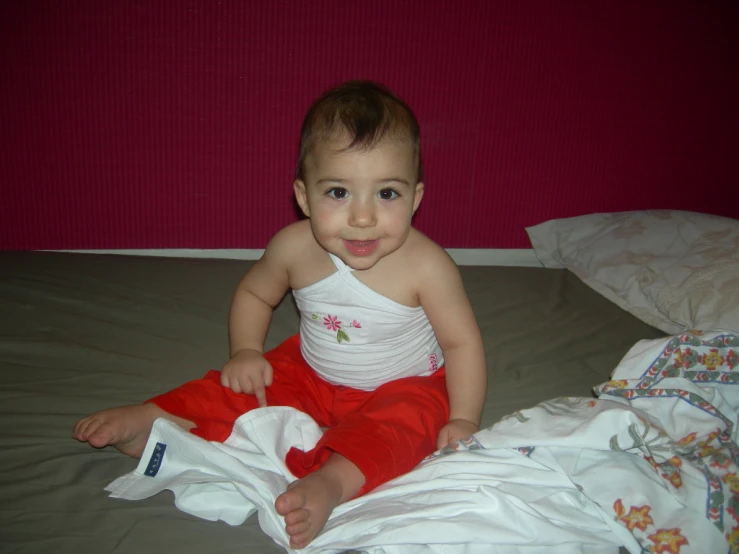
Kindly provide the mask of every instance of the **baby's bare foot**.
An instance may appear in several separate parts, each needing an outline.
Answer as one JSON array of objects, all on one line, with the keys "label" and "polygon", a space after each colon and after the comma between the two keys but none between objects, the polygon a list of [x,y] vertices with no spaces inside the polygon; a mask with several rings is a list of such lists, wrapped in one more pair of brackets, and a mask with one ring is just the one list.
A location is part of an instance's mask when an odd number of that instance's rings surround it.
[{"label": "baby's bare foot", "polygon": [[334,509],[355,496],[364,484],[365,480],[364,476],[354,464],[339,454],[334,453],[322,468],[292,483],[285,492],[276,498],[275,507],[278,513],[284,517],[286,525],[285,529],[290,537],[290,547],[297,549],[304,548],[321,532]]},{"label": "baby's bare foot", "polygon": [[73,431],[73,437],[82,442],[88,442],[92,447],[100,448],[111,445],[123,453],[133,457],[141,457],[155,420],[161,416],[172,420],[187,429],[193,428],[194,424],[172,416],[154,404],[147,404],[119,407],[105,410],[93,414],[77,422]]},{"label": "baby's bare foot", "polygon": [[291,484],[289,488],[276,499],[275,506],[279,514],[284,516],[288,535],[290,535],[290,546],[297,549],[304,548],[316,537],[323,528],[334,508],[341,503],[342,491],[341,484],[321,474],[319,470]]}]

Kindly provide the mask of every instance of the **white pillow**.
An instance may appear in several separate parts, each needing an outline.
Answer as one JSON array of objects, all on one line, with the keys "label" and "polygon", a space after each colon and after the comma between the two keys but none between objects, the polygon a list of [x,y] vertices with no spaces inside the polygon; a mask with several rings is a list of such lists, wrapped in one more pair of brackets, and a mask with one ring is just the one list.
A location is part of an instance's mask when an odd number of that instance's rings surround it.
[{"label": "white pillow", "polygon": [[546,268],[567,268],[595,290],[645,322],[670,334],[678,334],[688,330],[721,330],[739,332],[739,220],[685,211],[657,210],[594,214],[549,221],[526,229],[538,258]]}]

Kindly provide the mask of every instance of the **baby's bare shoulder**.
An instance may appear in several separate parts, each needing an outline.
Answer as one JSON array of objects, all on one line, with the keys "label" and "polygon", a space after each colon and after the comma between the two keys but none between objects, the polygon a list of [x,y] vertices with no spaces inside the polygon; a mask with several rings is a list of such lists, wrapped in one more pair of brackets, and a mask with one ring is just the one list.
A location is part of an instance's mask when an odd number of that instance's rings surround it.
[{"label": "baby's bare shoulder", "polygon": [[[409,256],[409,261],[414,267],[412,274],[416,276],[414,287],[420,304],[428,314],[432,312],[437,315],[451,306],[463,306],[467,301],[461,274],[459,268],[446,250],[429,238],[419,233],[411,245],[415,248]],[[438,309],[440,305],[443,309]]]},{"label": "baby's bare shoulder", "polygon": [[316,242],[311,231],[309,220],[302,220],[282,228],[276,233],[269,242],[266,250],[265,255],[283,260],[287,260],[294,259],[296,255],[316,245]]},{"label": "baby's bare shoulder", "polygon": [[444,248],[428,237],[415,229],[412,228],[406,243],[408,248],[405,254],[404,258],[408,264],[418,269],[423,269],[424,272],[429,271],[457,271],[456,265]]},{"label": "baby's bare shoulder", "polygon": [[290,288],[299,289],[309,285],[317,281],[335,271],[335,267],[326,252],[316,240],[312,232],[309,221],[303,220],[287,226],[279,231],[272,239],[268,245],[263,258],[270,264],[278,267],[287,274]]}]

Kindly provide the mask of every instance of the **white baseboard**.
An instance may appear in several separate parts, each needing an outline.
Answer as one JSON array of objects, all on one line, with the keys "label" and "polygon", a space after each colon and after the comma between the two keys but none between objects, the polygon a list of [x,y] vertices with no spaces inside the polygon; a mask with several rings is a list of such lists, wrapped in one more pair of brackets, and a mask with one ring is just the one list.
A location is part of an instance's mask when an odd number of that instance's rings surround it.
[{"label": "white baseboard", "polygon": [[542,267],[542,266],[535,254],[533,249],[447,249],[447,251],[454,260],[457,265],[474,266],[511,266],[534,267]]},{"label": "white baseboard", "polygon": [[[534,253],[533,249],[447,249],[447,251],[458,265],[477,266],[509,266],[542,267]],[[214,249],[210,250],[194,249],[133,249],[129,250],[56,250],[61,252],[148,256],[171,257],[232,259],[245,260],[256,260],[260,258],[264,251],[263,249]]]}]

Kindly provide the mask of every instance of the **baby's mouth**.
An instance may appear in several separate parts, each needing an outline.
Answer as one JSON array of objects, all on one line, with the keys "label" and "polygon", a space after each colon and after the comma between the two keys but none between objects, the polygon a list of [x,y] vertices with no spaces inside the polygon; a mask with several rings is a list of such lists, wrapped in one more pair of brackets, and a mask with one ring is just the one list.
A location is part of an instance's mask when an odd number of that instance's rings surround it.
[{"label": "baby's mouth", "polygon": [[374,253],[379,242],[378,238],[373,240],[344,240],[347,251],[352,255],[357,256],[368,256]]}]

